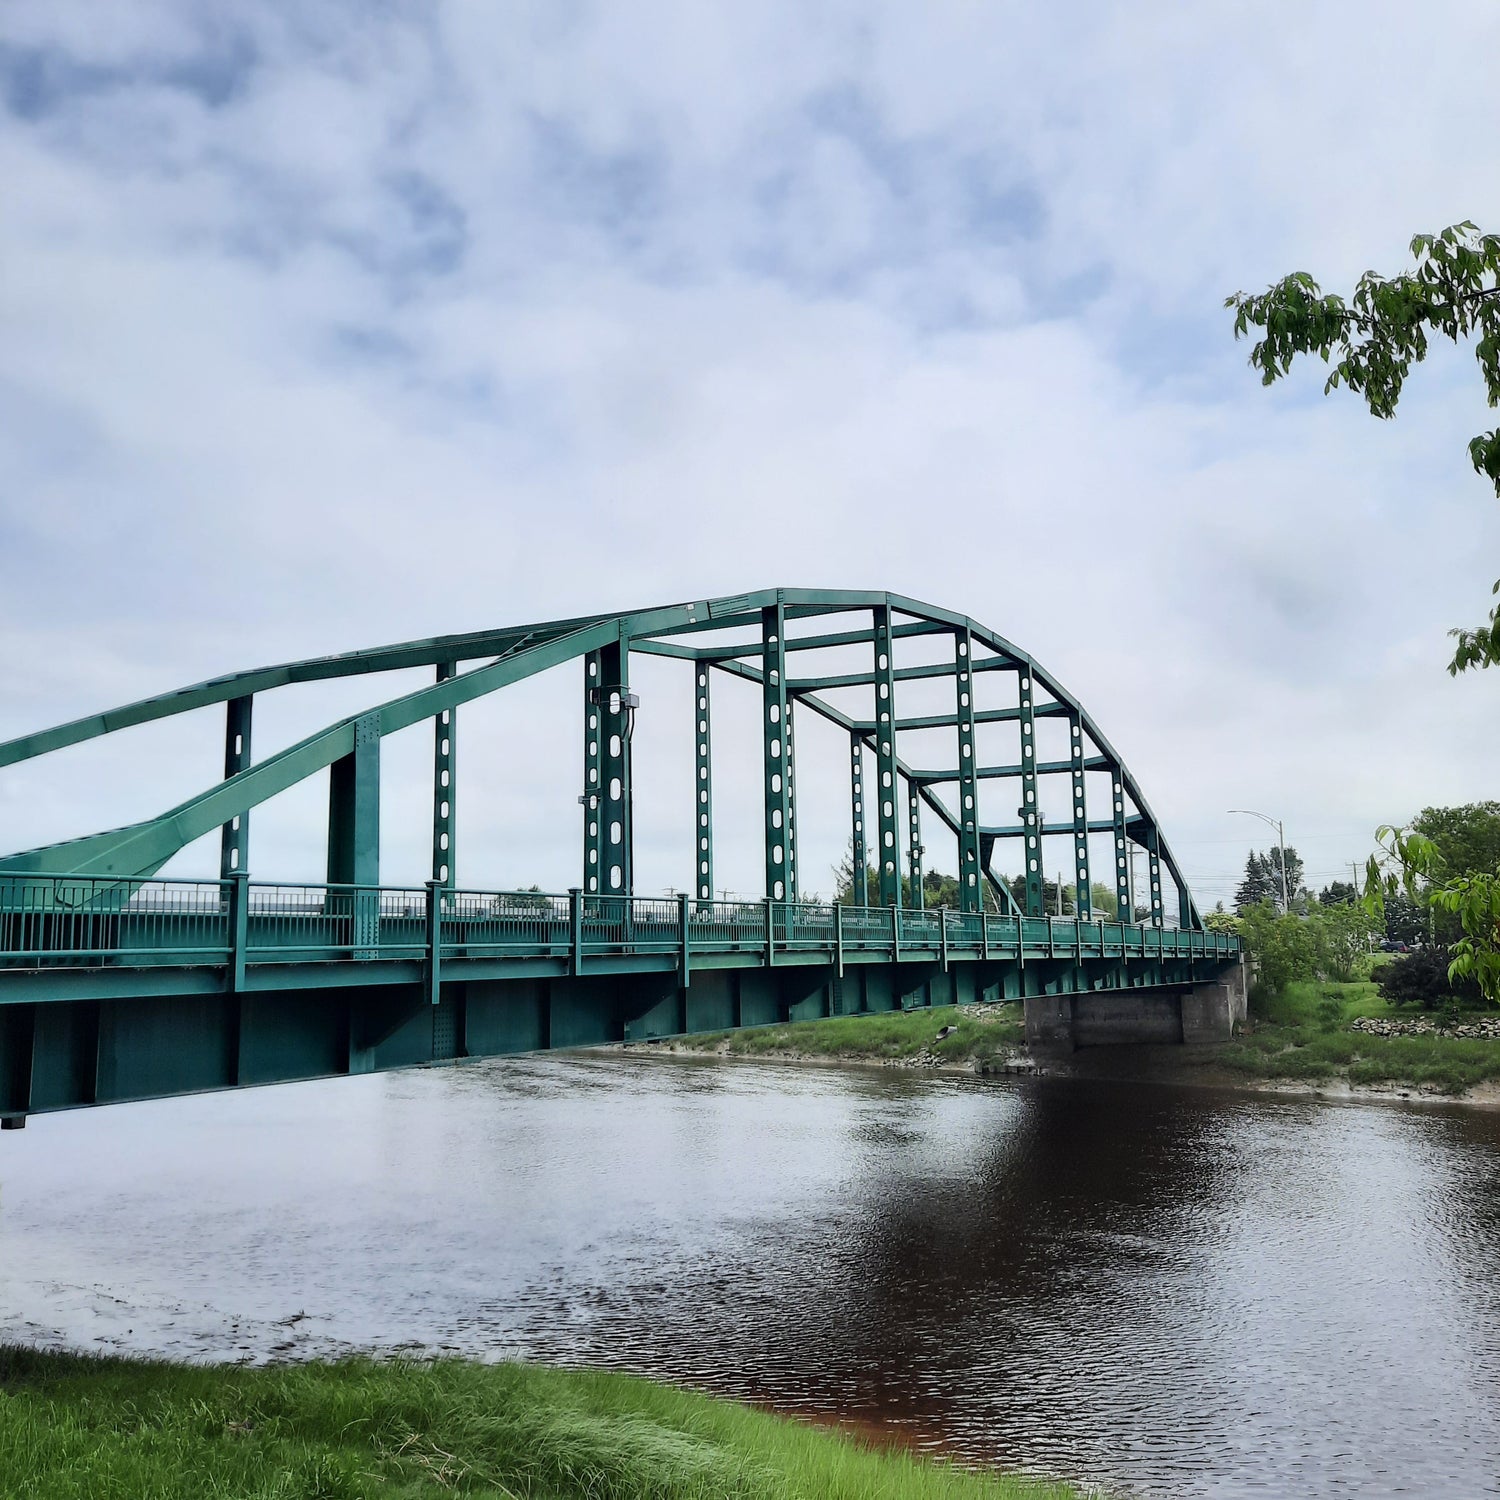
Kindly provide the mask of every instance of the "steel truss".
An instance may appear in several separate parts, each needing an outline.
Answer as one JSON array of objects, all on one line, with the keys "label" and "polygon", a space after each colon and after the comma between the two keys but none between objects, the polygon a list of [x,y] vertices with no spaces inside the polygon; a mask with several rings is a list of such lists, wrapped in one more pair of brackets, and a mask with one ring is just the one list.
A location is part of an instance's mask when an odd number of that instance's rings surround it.
[{"label": "steel truss", "polygon": [[[1202,931],[1202,920],[1151,810],[1125,764],[1080,705],[1023,650],[966,616],[891,593],[783,589],[431,639],[237,673],[0,744],[0,769],[126,728],[219,704],[226,706],[224,778],[153,819],[0,858],[0,873],[146,881],[195,839],[220,832],[220,879],[231,881],[249,870],[252,809],[311,776],[329,769],[327,876],[330,886],[379,887],[380,744],[393,733],[428,720],[434,728],[432,883],[454,890],[458,859],[457,734],[461,706],[571,660],[582,662],[584,697],[581,893],[627,899],[634,895],[631,736],[637,705],[628,677],[632,653],[681,659],[693,673],[694,868],[681,885],[711,902],[715,866],[710,702],[713,676],[741,679],[760,688],[766,898],[774,903],[799,900],[794,719],[799,709],[839,727],[847,738],[855,902],[894,908],[902,906],[902,823],[913,907],[922,905],[923,818],[929,814],[956,839],[960,911],[1042,916],[1047,841],[1067,842],[1067,855],[1051,867],[1074,875],[1078,919],[1093,918],[1089,836],[1108,835],[1121,919],[1132,919],[1131,846],[1145,850],[1150,926],[1167,926],[1166,882],[1176,886],[1178,927]],[[415,668],[430,668],[436,680],[334,724],[257,762],[251,758],[251,725],[255,697],[283,686]],[[897,704],[906,683],[945,679],[952,684],[952,712],[902,715]],[[1016,723],[1021,751],[1014,763],[981,764],[980,726]],[[933,730],[952,730],[952,763],[921,766],[902,743]],[[1067,731],[1066,756],[1047,760],[1039,750],[1039,725],[1055,718]],[[978,679],[1002,673],[1014,703],[981,708]],[[799,656],[841,656],[853,670],[799,673]],[[1042,789],[1066,787],[1069,817],[1044,819]],[[1107,815],[1089,817],[1088,773],[1109,786]],[[1021,904],[994,865],[1000,850],[1015,851],[1005,865],[1023,875]],[[939,660],[901,662],[905,642],[934,640]],[[863,694],[868,707],[854,712],[831,697]],[[875,867],[871,889],[862,890],[867,858]],[[825,617],[840,628],[804,627]],[[986,799],[1001,811],[985,820]]]}]

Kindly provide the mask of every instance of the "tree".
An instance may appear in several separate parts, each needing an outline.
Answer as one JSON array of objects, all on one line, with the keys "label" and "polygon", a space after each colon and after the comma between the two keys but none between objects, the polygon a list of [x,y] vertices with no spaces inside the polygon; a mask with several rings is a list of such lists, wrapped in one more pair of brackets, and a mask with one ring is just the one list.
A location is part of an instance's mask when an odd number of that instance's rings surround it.
[{"label": "tree", "polygon": [[1268,866],[1261,856],[1252,850],[1247,858],[1245,877],[1236,891],[1235,904],[1237,913],[1243,915],[1247,909],[1264,901],[1271,901],[1278,905],[1280,900],[1279,882],[1273,887]]},{"label": "tree", "polygon": [[1263,858],[1276,899],[1280,899],[1282,890],[1286,890],[1289,909],[1299,910],[1306,906],[1306,894],[1304,886],[1304,864],[1294,847],[1289,845],[1285,847],[1286,877],[1284,887],[1282,881],[1282,851],[1280,847],[1271,847]]},{"label": "tree", "polygon": [[1253,963],[1257,987],[1270,994],[1280,994],[1290,983],[1320,979],[1346,981],[1363,973],[1379,929],[1377,921],[1361,906],[1312,907],[1306,914],[1278,913],[1273,903],[1266,901],[1249,908],[1235,923]]},{"label": "tree", "polygon": [[1112,921],[1117,920],[1119,911],[1118,898],[1116,892],[1102,882],[1093,882],[1090,887],[1091,903],[1094,919]]},{"label": "tree", "polygon": [[1449,808],[1424,808],[1409,827],[1433,843],[1448,875],[1459,875],[1500,869],[1500,802],[1487,801]]},{"label": "tree", "polygon": [[[1288,373],[1296,356],[1316,354],[1331,368],[1324,393],[1343,385],[1363,398],[1372,415],[1386,420],[1394,416],[1410,366],[1426,358],[1430,333],[1458,343],[1471,338],[1490,406],[1500,405],[1500,236],[1485,235],[1466,221],[1435,234],[1417,234],[1409,244],[1415,267],[1390,279],[1370,270],[1359,279],[1351,299],[1324,293],[1308,272],[1294,272],[1261,294],[1233,293],[1224,304],[1235,312],[1235,338],[1244,337],[1252,326],[1265,331],[1251,350],[1250,362],[1268,386]],[[1500,604],[1481,626],[1451,631],[1457,642],[1449,673],[1500,664]],[[1500,428],[1476,436],[1468,446],[1472,465],[1500,494]]]},{"label": "tree", "polygon": [[1358,898],[1358,892],[1355,886],[1351,883],[1334,880],[1319,893],[1318,900],[1319,904],[1324,907],[1352,905]]},{"label": "tree", "polygon": [[[1418,234],[1409,244],[1415,267],[1391,279],[1366,271],[1349,300],[1323,291],[1307,272],[1294,273],[1256,297],[1240,292],[1227,297],[1237,339],[1254,327],[1265,332],[1252,348],[1250,362],[1268,386],[1288,373],[1296,356],[1315,353],[1331,368],[1324,393],[1344,385],[1362,398],[1373,416],[1393,418],[1411,365],[1425,359],[1430,332],[1458,344],[1471,339],[1490,407],[1500,406],[1500,236],[1485,235],[1467,220],[1435,234]],[[1421,891],[1431,908],[1455,917],[1462,935],[1451,947],[1450,977],[1470,976],[1488,998],[1500,1000],[1500,864],[1464,873],[1451,873],[1436,841],[1416,828],[1385,827],[1376,832],[1382,853],[1368,862],[1364,904],[1376,914],[1398,890],[1415,900]],[[1457,642],[1448,670],[1451,674],[1500,664],[1500,607],[1498,603],[1479,627],[1451,631]],[[1500,493],[1500,432],[1499,428],[1472,438],[1468,448],[1473,467]]]},{"label": "tree", "polygon": [[1289,907],[1298,907],[1303,875],[1303,864],[1295,849],[1288,846],[1286,852],[1286,882],[1283,888],[1281,871],[1281,851],[1279,847],[1273,848],[1263,855],[1252,850],[1247,858],[1245,878],[1237,890],[1235,898],[1236,909],[1241,915],[1250,907],[1262,901],[1270,901],[1279,908],[1283,905],[1283,889],[1286,891]]},{"label": "tree", "polygon": [[1422,942],[1428,935],[1428,912],[1421,902],[1398,890],[1385,896],[1383,902],[1384,930],[1386,940],[1411,944]]},{"label": "tree", "polygon": [[[871,866],[866,871],[866,895],[861,902],[854,891],[853,843],[852,838],[843,857],[833,871],[835,885],[834,904],[847,906],[859,904],[880,905],[878,868]],[[957,877],[930,870],[924,872],[922,880],[922,906],[928,909],[960,909],[961,893]],[[910,874],[902,874],[900,885],[900,906],[905,909],[916,908]],[[983,910],[998,913],[1002,906],[986,882],[983,888]]]}]

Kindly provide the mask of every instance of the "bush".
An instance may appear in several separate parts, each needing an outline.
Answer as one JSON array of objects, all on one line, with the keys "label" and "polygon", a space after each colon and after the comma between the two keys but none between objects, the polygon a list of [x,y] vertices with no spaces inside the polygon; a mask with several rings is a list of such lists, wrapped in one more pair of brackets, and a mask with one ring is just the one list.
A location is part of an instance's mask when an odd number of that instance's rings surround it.
[{"label": "bush", "polygon": [[1374,976],[1376,985],[1385,999],[1397,1004],[1417,1004],[1428,1010],[1443,1009],[1451,999],[1473,1006],[1482,1003],[1481,992],[1473,980],[1463,976],[1450,980],[1448,971],[1451,958],[1447,947],[1433,946],[1400,956],[1381,966]]},{"label": "bush", "polygon": [[1239,919],[1239,930],[1252,961],[1261,998],[1283,994],[1290,984],[1319,980],[1345,982],[1368,976],[1370,949],[1379,928],[1362,908],[1349,906],[1315,907],[1305,913],[1279,915],[1268,901],[1248,908]]}]

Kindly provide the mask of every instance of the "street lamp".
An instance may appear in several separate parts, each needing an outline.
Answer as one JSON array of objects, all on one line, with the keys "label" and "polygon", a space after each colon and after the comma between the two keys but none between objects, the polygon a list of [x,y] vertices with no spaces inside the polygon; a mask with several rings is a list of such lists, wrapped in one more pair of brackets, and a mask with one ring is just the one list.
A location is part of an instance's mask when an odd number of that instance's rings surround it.
[{"label": "street lamp", "polygon": [[1230,809],[1231,813],[1254,816],[1266,823],[1277,831],[1280,862],[1280,876],[1282,891],[1282,909],[1283,914],[1290,910],[1287,876],[1287,868],[1283,826],[1280,820],[1274,819],[1264,813],[1245,809]]}]

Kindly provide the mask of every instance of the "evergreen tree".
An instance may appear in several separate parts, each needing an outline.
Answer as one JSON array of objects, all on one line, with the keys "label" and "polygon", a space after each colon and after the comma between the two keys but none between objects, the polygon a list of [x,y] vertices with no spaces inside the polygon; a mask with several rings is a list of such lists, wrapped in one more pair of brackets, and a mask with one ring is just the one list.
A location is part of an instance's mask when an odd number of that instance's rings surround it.
[{"label": "evergreen tree", "polygon": [[1261,856],[1252,850],[1247,857],[1244,879],[1236,891],[1235,900],[1236,913],[1243,915],[1248,909],[1269,899],[1279,905],[1280,891],[1279,878],[1273,883],[1269,863]]}]

